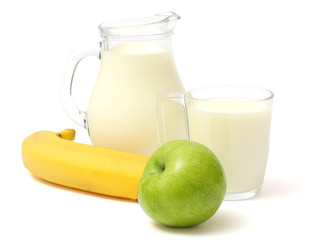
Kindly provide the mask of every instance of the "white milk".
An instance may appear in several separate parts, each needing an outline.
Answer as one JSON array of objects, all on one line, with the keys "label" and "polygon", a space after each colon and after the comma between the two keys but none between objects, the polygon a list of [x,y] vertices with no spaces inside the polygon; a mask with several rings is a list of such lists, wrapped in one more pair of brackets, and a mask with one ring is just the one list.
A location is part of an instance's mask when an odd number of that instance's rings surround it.
[{"label": "white milk", "polygon": [[[185,92],[177,73],[173,57],[172,52],[154,44],[144,44],[132,43],[118,46],[110,50],[103,53],[98,77],[94,87],[87,111],[90,137],[94,145],[136,153],[150,156],[153,152],[159,146],[156,127],[155,96],[156,93],[176,92]],[[172,115],[169,121],[173,121],[175,126],[182,122],[183,115],[177,116]],[[184,136],[183,128],[172,134],[176,136]]]},{"label": "white milk", "polygon": [[188,108],[188,115],[190,139],[200,142],[210,148],[217,156],[225,170],[227,181],[227,193],[237,193],[255,190],[262,185],[268,156],[271,111],[270,107],[263,102],[255,102],[241,101],[237,102],[237,98],[227,102],[221,102],[225,99],[213,100],[214,101],[202,102],[191,102]]}]

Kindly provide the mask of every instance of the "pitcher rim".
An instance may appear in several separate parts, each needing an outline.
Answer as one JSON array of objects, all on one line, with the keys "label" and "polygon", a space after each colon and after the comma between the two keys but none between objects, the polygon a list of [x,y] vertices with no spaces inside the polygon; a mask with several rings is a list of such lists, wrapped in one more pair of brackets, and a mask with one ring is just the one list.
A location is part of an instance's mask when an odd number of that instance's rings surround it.
[{"label": "pitcher rim", "polygon": [[[138,17],[119,20],[109,20],[99,24],[98,28],[100,32],[102,38],[109,37],[113,37],[146,36],[150,36],[167,35],[172,34],[174,28],[174,24],[171,26],[167,26],[166,32],[161,29],[161,33],[157,28],[153,31],[149,30],[152,26],[160,24],[165,24],[174,22],[178,21],[181,17],[173,11],[156,14],[147,18]],[[137,21],[137,20],[141,21],[145,21],[145,23],[135,24],[119,24],[124,22],[128,23],[130,19],[131,22],[132,20]],[[137,30],[143,28],[147,29],[149,32],[142,33]],[[125,34],[119,32],[121,30],[129,32]],[[153,21],[146,22],[147,19],[153,19]],[[161,18],[156,20],[159,16]]]}]

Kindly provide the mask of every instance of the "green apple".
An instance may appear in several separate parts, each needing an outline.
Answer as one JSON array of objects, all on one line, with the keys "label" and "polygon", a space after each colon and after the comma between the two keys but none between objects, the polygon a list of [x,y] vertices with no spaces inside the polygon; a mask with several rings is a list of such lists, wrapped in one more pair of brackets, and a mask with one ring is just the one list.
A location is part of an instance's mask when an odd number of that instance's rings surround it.
[{"label": "green apple", "polygon": [[180,227],[185,227],[197,225],[207,220],[216,213],[224,198],[226,190],[226,181],[223,169],[219,161],[212,151],[200,143],[188,140],[175,140],[167,143],[158,148],[150,158],[142,174],[138,187],[138,200],[141,207],[147,215],[156,221],[167,226]]}]

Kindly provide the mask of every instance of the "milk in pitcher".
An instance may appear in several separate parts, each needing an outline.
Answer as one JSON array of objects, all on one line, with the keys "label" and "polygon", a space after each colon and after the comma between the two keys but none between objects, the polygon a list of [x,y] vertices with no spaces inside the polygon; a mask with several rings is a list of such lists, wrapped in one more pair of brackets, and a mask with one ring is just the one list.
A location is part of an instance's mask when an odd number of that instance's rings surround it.
[{"label": "milk in pitcher", "polygon": [[[87,111],[89,132],[91,140],[94,145],[141,154],[149,157],[159,145],[156,127],[155,101],[154,97],[156,93],[175,92],[183,92],[184,90],[178,75],[171,50],[168,50],[161,46],[151,43],[140,43],[129,43],[116,46],[106,51],[102,52],[101,63],[97,79],[90,100]],[[183,116],[181,111],[175,110],[176,114],[170,116],[169,120],[176,126],[180,125],[183,121]],[[172,134],[178,138],[183,138],[184,134],[184,129],[176,128]]]}]

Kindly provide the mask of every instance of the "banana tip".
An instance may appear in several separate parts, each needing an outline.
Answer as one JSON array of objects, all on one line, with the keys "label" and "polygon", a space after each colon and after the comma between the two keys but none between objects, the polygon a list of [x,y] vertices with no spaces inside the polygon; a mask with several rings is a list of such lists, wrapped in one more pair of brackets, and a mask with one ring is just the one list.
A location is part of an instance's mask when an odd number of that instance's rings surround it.
[{"label": "banana tip", "polygon": [[64,130],[59,132],[58,135],[60,138],[72,141],[75,139],[75,135],[76,133],[74,129],[66,129]]}]

